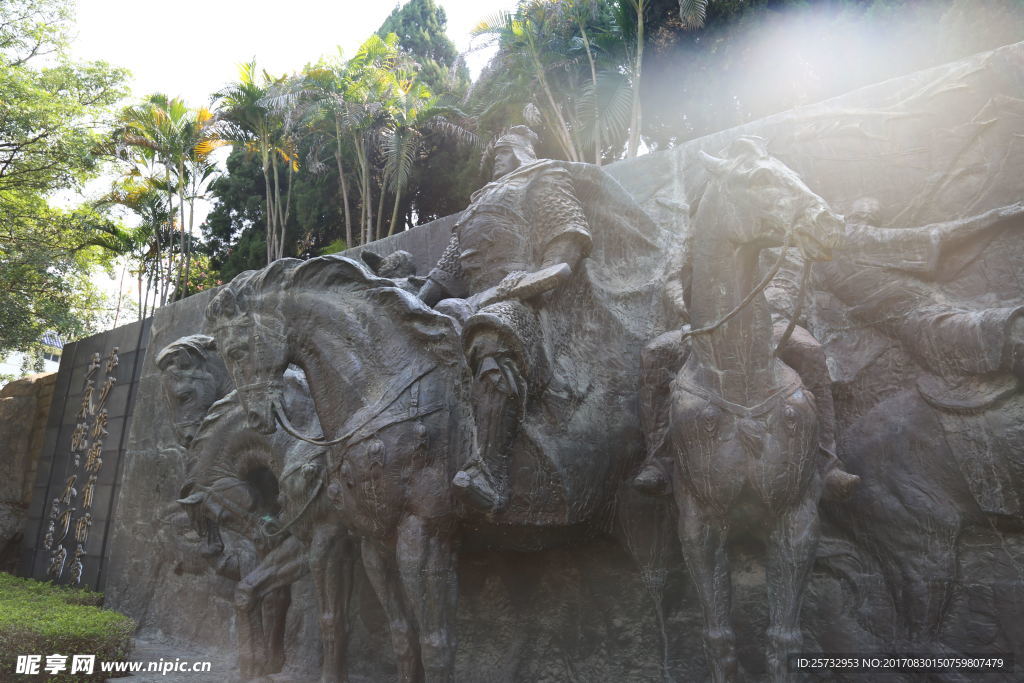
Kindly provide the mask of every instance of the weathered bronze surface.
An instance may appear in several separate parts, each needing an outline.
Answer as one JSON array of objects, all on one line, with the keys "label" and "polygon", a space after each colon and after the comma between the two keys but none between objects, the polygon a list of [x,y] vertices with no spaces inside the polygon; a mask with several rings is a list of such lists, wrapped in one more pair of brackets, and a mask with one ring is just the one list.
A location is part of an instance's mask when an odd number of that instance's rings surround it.
[{"label": "weathered bronze surface", "polygon": [[[112,601],[156,629],[228,650],[247,679],[282,670],[297,680],[506,681],[803,680],[788,665],[795,653],[1024,654],[1024,239],[1024,169],[1014,147],[1024,131],[1020,69],[1024,47],[1019,44],[605,168],[535,158],[533,133],[518,126],[496,144],[495,174],[460,215],[372,245],[359,260],[343,255],[281,262],[247,273],[202,301],[169,307],[156,331],[162,353],[144,382],[117,530],[123,540],[145,521],[154,530],[142,553],[114,548]],[[78,574],[72,538],[90,533],[83,516],[67,516],[59,490],[39,516],[50,514],[48,539],[68,539],[53,571]],[[103,417],[86,410],[74,449],[103,433]],[[80,501],[96,487],[85,467],[66,492]],[[236,632],[217,633],[213,623],[234,623]],[[104,391],[97,363],[92,396]],[[152,408],[161,391],[172,409]],[[198,620],[200,603],[216,616]]]}]

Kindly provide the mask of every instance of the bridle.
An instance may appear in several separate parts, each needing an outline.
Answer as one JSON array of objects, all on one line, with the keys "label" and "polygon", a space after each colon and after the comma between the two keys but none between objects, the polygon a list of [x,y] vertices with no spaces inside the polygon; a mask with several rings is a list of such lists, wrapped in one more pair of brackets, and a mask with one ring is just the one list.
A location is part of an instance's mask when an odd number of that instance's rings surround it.
[{"label": "bridle", "polygon": [[[681,342],[696,336],[707,334],[715,331],[737,315],[757,297],[761,294],[778,273],[791,245],[794,230],[792,228],[786,232],[785,239],[778,256],[769,272],[765,275],[744,299],[726,314],[713,323],[697,329],[684,330]],[[774,351],[774,355],[778,356],[787,343],[795,328],[797,319],[802,312],[803,304],[811,272],[811,261],[805,258],[803,263],[800,286],[793,311],[789,318],[789,322]]]}]

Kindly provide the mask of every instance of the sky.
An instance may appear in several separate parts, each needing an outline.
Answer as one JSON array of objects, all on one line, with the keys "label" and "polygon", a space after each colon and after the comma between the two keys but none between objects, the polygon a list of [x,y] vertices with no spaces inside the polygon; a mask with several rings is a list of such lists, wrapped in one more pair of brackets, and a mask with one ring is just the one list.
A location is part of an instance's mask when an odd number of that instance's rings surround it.
[{"label": "sky", "polygon": [[[138,98],[154,91],[180,97],[193,106],[207,104],[211,94],[238,76],[237,66],[256,57],[257,65],[275,75],[289,74],[322,57],[335,55],[339,45],[347,57],[353,55],[360,44],[374,32],[399,3],[358,0],[277,0],[270,2],[263,0],[177,0],[172,3],[140,2],[136,0],[77,0],[77,36],[71,51],[80,59],[101,60],[130,69],[133,74],[133,94]],[[449,36],[461,52],[471,47],[470,31],[476,24],[502,10],[513,10],[517,0],[434,0],[446,10]],[[477,50],[466,57],[474,77],[482,69],[492,50]]]}]

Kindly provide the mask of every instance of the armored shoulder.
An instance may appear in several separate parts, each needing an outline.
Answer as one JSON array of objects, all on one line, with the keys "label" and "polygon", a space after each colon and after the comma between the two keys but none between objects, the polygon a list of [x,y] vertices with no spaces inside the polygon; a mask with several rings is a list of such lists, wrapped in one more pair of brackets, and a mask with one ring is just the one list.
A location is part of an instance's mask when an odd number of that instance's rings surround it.
[{"label": "armored shoulder", "polygon": [[531,182],[526,194],[526,207],[531,222],[537,232],[538,241],[537,246],[542,252],[554,241],[567,238],[580,243],[585,252],[589,251],[591,237],[583,207],[577,194],[570,174],[567,169],[558,166],[546,169]]}]

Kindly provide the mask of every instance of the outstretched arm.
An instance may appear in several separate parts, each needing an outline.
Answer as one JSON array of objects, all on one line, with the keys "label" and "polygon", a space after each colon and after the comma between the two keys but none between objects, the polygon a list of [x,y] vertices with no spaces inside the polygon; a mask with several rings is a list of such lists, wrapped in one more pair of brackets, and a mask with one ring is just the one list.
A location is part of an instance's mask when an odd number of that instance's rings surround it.
[{"label": "outstretched arm", "polygon": [[1014,218],[1024,216],[1024,202],[1017,203],[989,210],[981,214],[960,220],[941,223],[929,226],[938,233],[941,251],[955,249],[974,238],[977,234],[999,226],[1004,222]]}]

